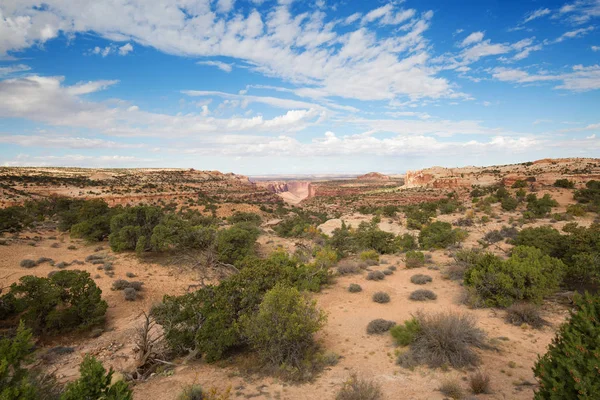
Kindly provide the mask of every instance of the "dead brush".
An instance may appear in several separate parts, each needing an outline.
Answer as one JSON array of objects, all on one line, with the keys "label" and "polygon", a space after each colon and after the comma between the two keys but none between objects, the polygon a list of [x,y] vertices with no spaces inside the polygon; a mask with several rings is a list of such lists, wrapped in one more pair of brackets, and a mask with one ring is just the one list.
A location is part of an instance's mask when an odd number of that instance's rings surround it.
[{"label": "dead brush", "polygon": [[142,323],[136,330],[134,334],[134,342],[135,344],[134,351],[136,355],[136,366],[135,371],[131,374],[131,378],[135,380],[146,380],[160,365],[175,365],[162,359],[166,353],[163,338],[162,330],[158,328],[155,320],[147,313],[143,312],[144,319]]},{"label": "dead brush", "polygon": [[353,373],[345,383],[336,396],[336,400],[379,400],[383,399],[383,392],[380,385],[372,381],[364,379],[358,377],[356,373]]}]

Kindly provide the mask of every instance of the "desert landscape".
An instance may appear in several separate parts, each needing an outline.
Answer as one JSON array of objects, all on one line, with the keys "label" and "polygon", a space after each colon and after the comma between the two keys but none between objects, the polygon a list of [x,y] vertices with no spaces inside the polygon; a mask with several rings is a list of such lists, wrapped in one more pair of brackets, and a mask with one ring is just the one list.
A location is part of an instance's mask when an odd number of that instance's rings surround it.
[{"label": "desert landscape", "polygon": [[[79,368],[91,356],[114,375],[108,377],[107,398],[160,399],[445,399],[531,399],[547,384],[539,374],[540,360],[578,302],[577,292],[597,293],[600,274],[599,254],[600,159],[543,159],[522,164],[448,169],[435,167],[395,176],[373,173],[336,180],[316,179],[271,181],[215,171],[167,169],[0,168],[0,327],[5,347],[28,331],[33,349],[12,371],[22,368],[28,376],[8,398],[25,398],[26,385],[43,390],[34,398],[71,398],[84,371]],[[4,386],[16,377],[0,368]],[[56,287],[67,291],[54,300]],[[595,381],[579,390],[594,390]]]}]

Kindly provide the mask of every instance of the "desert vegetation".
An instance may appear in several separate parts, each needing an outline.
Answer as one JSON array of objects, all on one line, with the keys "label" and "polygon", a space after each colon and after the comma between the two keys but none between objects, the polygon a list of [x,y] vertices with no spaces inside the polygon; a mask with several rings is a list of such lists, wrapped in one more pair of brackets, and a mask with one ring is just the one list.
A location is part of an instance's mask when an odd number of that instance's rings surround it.
[{"label": "desert vegetation", "polygon": [[[441,396],[466,399],[470,394],[521,399],[569,398],[598,392],[593,363],[600,279],[599,182],[570,172],[546,178],[534,165],[497,166],[451,177],[462,181],[477,176],[469,186],[398,188],[389,183],[342,181],[315,182],[312,196],[291,206],[267,190],[207,174],[199,184],[193,173],[166,173],[142,184],[126,177],[112,187],[105,181],[6,178],[7,186],[23,192],[15,202],[0,209],[0,376],[2,398],[47,399],[104,398],[126,399],[155,398],[301,398],[320,392],[327,399],[394,399],[401,377],[411,377],[400,387],[406,397],[423,398]],[[80,186],[103,194],[38,196],[58,184]],[[137,189],[138,200],[118,203],[113,196],[133,197]]]}]

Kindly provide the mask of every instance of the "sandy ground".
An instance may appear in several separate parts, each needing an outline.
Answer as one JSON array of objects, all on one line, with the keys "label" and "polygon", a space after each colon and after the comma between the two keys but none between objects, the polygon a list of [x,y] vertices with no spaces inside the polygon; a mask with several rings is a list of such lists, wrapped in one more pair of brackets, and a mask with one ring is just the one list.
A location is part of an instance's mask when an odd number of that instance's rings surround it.
[{"label": "sandy ground", "polygon": [[[481,327],[498,347],[498,351],[480,350],[482,361],[480,368],[491,375],[493,394],[477,395],[481,399],[532,399],[533,387],[521,383],[535,381],[531,368],[539,355],[544,353],[557,327],[567,315],[566,308],[550,302],[543,304],[544,317],[553,325],[538,331],[506,324],[503,319],[505,311],[493,309],[471,310],[457,301],[463,290],[459,283],[443,279],[439,270],[426,268],[406,270],[400,256],[384,256],[382,264],[371,269],[384,269],[391,265],[398,265],[398,270],[381,282],[366,281],[365,274],[337,278],[336,282],[314,296],[318,303],[328,314],[328,323],[318,337],[325,349],[342,356],[338,364],[328,368],[313,382],[301,385],[292,385],[270,377],[248,376],[233,366],[209,365],[200,360],[176,367],[173,374],[158,374],[147,381],[134,385],[134,399],[140,399],[174,400],[185,385],[197,383],[205,387],[232,388],[232,399],[332,399],[353,370],[380,383],[388,399],[440,399],[444,397],[437,389],[442,381],[449,377],[458,377],[466,390],[469,370],[437,370],[421,367],[411,371],[395,365],[396,349],[389,335],[371,336],[366,334],[366,326],[372,319],[383,318],[401,323],[419,310],[427,312],[451,311],[473,314]],[[0,287],[6,287],[26,274],[45,276],[56,268],[46,264],[30,269],[20,268],[20,260],[27,258],[51,257],[55,262],[81,260],[93,253],[106,253],[114,257],[115,275],[111,278],[90,263],[67,268],[88,270],[103,292],[103,298],[109,303],[105,332],[98,337],[67,335],[41,344],[41,352],[55,346],[72,346],[74,353],[54,357],[43,366],[54,373],[64,382],[78,377],[77,367],[86,352],[96,355],[107,367],[111,366],[118,371],[129,371],[134,364],[133,337],[135,329],[141,322],[141,313],[148,310],[166,294],[177,295],[185,293],[189,285],[197,283],[195,274],[173,265],[145,260],[140,261],[132,254],[113,254],[106,243],[100,244],[105,249],[95,252],[99,244],[88,245],[52,231],[22,233],[18,239],[9,239],[9,246],[0,246]],[[499,213],[500,218],[468,228],[470,235],[463,247],[474,247],[486,232],[507,225],[510,215],[517,219],[521,213]],[[425,286],[439,295],[437,300],[423,303],[410,301],[407,296],[420,287],[409,282],[414,273],[426,273],[433,277],[433,282]],[[143,298],[133,302],[125,302],[122,293],[109,290],[115,279],[138,280],[144,282]],[[259,238],[261,255],[281,247],[292,253],[301,241],[279,238],[268,232]],[[400,218],[391,221],[383,217],[380,228],[396,234],[406,232],[406,221]],[[555,212],[563,211],[572,198],[569,191],[551,189],[552,194],[561,204]],[[391,303],[381,305],[370,300],[373,293],[381,290],[391,294]],[[435,251],[432,266],[442,267],[450,262],[447,251]],[[353,226],[373,216],[343,215],[343,220]],[[342,220],[329,220],[320,227],[329,234]],[[359,283],[364,289],[359,293],[348,293],[347,288],[350,283]],[[582,225],[591,225],[593,215],[575,219]],[[437,218],[446,221],[455,221],[461,215],[456,214]],[[528,226],[549,225],[549,220],[545,219]],[[551,225],[559,229],[567,222],[558,222]],[[126,272],[134,273],[137,278],[126,278]],[[75,245],[77,250],[68,250],[69,245]],[[222,210],[232,213],[233,207]],[[50,247],[57,242],[60,248]]]},{"label": "sandy ground", "polygon": [[[183,386],[192,383],[223,389],[231,386],[233,399],[255,398],[308,399],[317,398],[332,399],[352,371],[381,383],[388,399],[397,398],[398,394],[407,399],[443,399],[438,389],[441,381],[449,377],[465,378],[470,371],[442,371],[421,367],[411,371],[395,366],[395,347],[389,335],[374,336],[366,334],[366,325],[374,318],[385,318],[401,323],[418,310],[428,312],[449,311],[464,312],[474,314],[490,339],[501,337],[509,340],[497,341],[499,351],[480,351],[482,358],[481,368],[492,376],[493,394],[478,397],[490,399],[531,399],[533,390],[528,386],[521,386],[520,382],[535,382],[531,369],[538,354],[543,353],[554,334],[554,327],[539,331],[507,325],[503,320],[503,311],[491,309],[471,310],[457,303],[462,289],[458,283],[442,279],[440,271],[425,268],[406,270],[400,256],[383,257],[384,264],[371,269],[383,269],[396,264],[399,270],[381,282],[367,281],[364,274],[337,278],[336,282],[315,296],[318,303],[328,314],[328,323],[318,337],[325,348],[341,356],[339,363],[323,372],[313,383],[292,386],[275,378],[248,376],[231,366],[222,367],[198,361],[177,367],[172,375],[158,375],[134,387],[134,399],[175,399]],[[102,249],[115,257],[115,276],[110,278],[90,264],[69,267],[89,271],[103,291],[103,297],[109,304],[106,331],[98,338],[65,336],[45,344],[47,348],[60,345],[75,347],[74,353],[53,359],[47,367],[63,381],[76,378],[78,365],[85,353],[93,353],[106,365],[125,372],[133,366],[134,358],[132,338],[135,328],[140,324],[142,311],[146,311],[165,294],[183,294],[189,284],[195,283],[194,274],[173,267],[147,262],[142,264],[131,254],[116,255]],[[52,233],[46,232],[34,248],[26,243],[34,242],[25,235],[15,243],[0,247],[0,286],[5,286],[26,274],[45,275],[56,268],[44,264],[29,270],[19,267],[20,259],[50,257],[57,261],[84,260],[98,245],[87,246],[78,241],[46,239]],[[144,284],[143,299],[132,302],[125,302],[121,293],[109,290],[113,281],[120,278],[127,279],[126,272],[133,272]],[[433,282],[425,286],[439,295],[437,300],[425,303],[408,300],[409,293],[421,287],[410,283],[410,276],[416,273],[426,273],[433,277]],[[555,327],[565,318],[566,310],[549,302],[545,307],[545,316]],[[391,303],[381,305],[370,300],[373,293],[382,290],[391,295]],[[450,261],[442,251],[434,252],[433,265],[440,266]],[[284,239],[265,236],[260,240],[276,246],[286,244]],[[363,288],[362,292],[354,294],[347,291],[349,283],[359,283]],[[54,242],[60,243],[60,249],[49,247]],[[77,250],[67,250],[70,244],[77,246]],[[515,368],[508,367],[510,362],[517,363]]]}]

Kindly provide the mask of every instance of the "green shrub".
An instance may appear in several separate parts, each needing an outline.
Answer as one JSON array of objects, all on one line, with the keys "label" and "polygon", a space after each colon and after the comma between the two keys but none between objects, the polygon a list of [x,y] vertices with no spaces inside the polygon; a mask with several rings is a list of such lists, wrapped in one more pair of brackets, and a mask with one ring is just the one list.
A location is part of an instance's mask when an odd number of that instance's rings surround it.
[{"label": "green shrub", "polygon": [[535,247],[541,250],[545,253],[553,257],[559,258],[563,257],[565,250],[565,241],[562,235],[555,229],[551,227],[543,226],[542,227],[528,228],[522,229],[518,234],[513,243],[518,246],[528,246]]},{"label": "green shrub", "polygon": [[14,338],[0,338],[0,399],[11,399],[34,400],[38,399],[39,394],[36,387],[32,384],[29,378],[27,369],[21,365],[28,361],[34,345],[32,341],[32,335],[30,330],[26,329],[23,323],[20,323]]},{"label": "green shrub", "polygon": [[405,263],[407,268],[414,268],[423,267],[425,263],[425,257],[423,253],[419,251],[408,251],[406,254],[406,259]]},{"label": "green shrub", "polygon": [[380,230],[375,222],[366,223],[366,222],[361,222],[356,230],[354,234],[354,240],[359,249],[369,249],[381,254],[387,254],[394,253],[396,250],[394,234]]},{"label": "green shrub", "polygon": [[328,245],[338,253],[338,257],[342,258],[347,256],[348,254],[356,252],[357,246],[355,238],[352,232],[347,226],[343,220],[340,228],[337,228],[333,231],[331,236],[328,240]]},{"label": "green shrub", "polygon": [[516,301],[525,300],[537,303],[557,289],[564,275],[566,267],[563,262],[542,253],[539,249],[525,246],[518,246],[513,249],[511,257],[505,261],[490,253],[486,253],[474,256],[465,273],[464,281],[466,286],[470,287],[487,306],[496,306],[507,307]]},{"label": "green shrub", "polygon": [[553,186],[561,188],[572,189],[573,189],[575,185],[574,182],[567,179],[559,179],[554,182]]},{"label": "green shrub", "polygon": [[251,347],[255,350],[264,362],[274,366],[288,365],[293,367],[300,368],[314,346],[313,334],[322,328],[326,319],[325,314],[317,308],[316,302],[310,300],[296,289],[278,285],[266,293],[260,305],[257,313],[243,317],[241,322],[243,333]]},{"label": "green shrub", "polygon": [[153,307],[151,314],[163,329],[166,341],[172,352],[181,355],[191,353],[195,355],[204,355],[209,362],[220,359],[230,349],[242,346],[246,343],[240,332],[240,318],[245,315],[254,315],[267,291],[275,287],[278,283],[304,290],[318,291],[321,285],[328,281],[329,277],[327,270],[310,265],[299,264],[285,253],[277,252],[265,259],[251,258],[244,259],[239,265],[239,272],[223,280],[217,285],[205,287],[197,291],[180,296],[164,296],[163,302]]},{"label": "green shrub", "polygon": [[508,211],[512,211],[516,209],[518,205],[518,200],[510,196],[508,196],[501,199],[501,206],[503,210]]},{"label": "green shrub", "polygon": [[549,194],[545,194],[543,197],[538,199],[535,195],[527,195],[527,210],[535,217],[543,217],[550,213],[551,209],[558,206],[558,204]]},{"label": "green shrub", "polygon": [[353,283],[349,285],[348,290],[349,292],[353,293],[357,293],[362,291],[362,287],[360,285]]},{"label": "green shrub", "polygon": [[516,180],[511,187],[512,188],[526,188],[527,186],[527,182],[519,179],[520,180]]},{"label": "green shrub", "polygon": [[380,291],[373,294],[372,299],[374,302],[382,304],[387,303],[390,301],[390,297],[389,294]]},{"label": "green shrub", "polygon": [[360,253],[359,258],[363,261],[370,262],[374,262],[375,264],[379,263],[379,254],[374,250],[368,250]]},{"label": "green shrub", "polygon": [[216,238],[216,247],[220,262],[221,261],[230,264],[234,264],[246,257],[255,253],[255,244],[260,232],[255,228],[246,229],[237,225],[230,228],[218,230]]},{"label": "green shrub", "polygon": [[420,330],[420,321],[414,317],[410,319],[405,321],[404,324],[392,327],[390,331],[392,336],[396,340],[397,345],[402,346],[407,346],[412,343],[415,339]]},{"label": "green shrub", "polygon": [[578,204],[572,204],[567,206],[567,208],[566,212],[571,215],[579,217],[583,216],[587,213],[585,209],[582,205]]},{"label": "green shrub", "polygon": [[594,399],[600,391],[600,382],[598,378],[600,367],[600,340],[600,296],[587,294],[582,296],[576,295],[574,299],[575,307],[568,321],[561,326],[545,355],[539,358],[534,368],[534,373],[540,384],[534,398],[538,400],[547,399]]},{"label": "green shrub", "polygon": [[408,233],[403,234],[405,235],[398,235],[395,239],[395,246],[398,251],[407,252],[405,251],[413,250],[417,248],[417,242],[414,236]]},{"label": "green shrub", "polygon": [[233,215],[228,218],[228,222],[231,224],[235,224],[243,222],[249,223],[257,225],[260,225],[262,221],[260,215],[250,212],[242,212],[236,211]]},{"label": "green shrub", "polygon": [[133,396],[131,391],[128,386],[124,381],[111,382],[114,371],[111,369],[107,372],[100,362],[90,355],[86,355],[80,366],[80,378],[68,384],[60,400],[102,399],[119,400],[132,400]]},{"label": "green shrub", "polygon": [[422,228],[422,229],[419,235],[419,242],[421,246],[426,249],[438,248],[439,249],[453,245],[465,239],[466,237],[466,231],[458,229],[452,229],[452,225],[446,222],[436,221]]},{"label": "green shrub", "polygon": [[381,334],[386,332],[396,325],[395,321],[391,321],[379,318],[380,319],[371,320],[367,326],[367,334]]},{"label": "green shrub", "polygon": [[586,183],[586,187],[575,191],[574,195],[574,199],[578,201],[579,203],[587,205],[589,211],[597,212],[600,211],[600,181],[595,180],[591,180]]},{"label": "green shrub", "polygon": [[139,253],[143,251],[147,251],[152,250],[152,244],[151,239],[154,229],[161,221],[163,217],[163,211],[160,207],[146,206],[137,206],[126,208],[111,218],[110,225],[110,229],[109,242],[112,250],[117,252],[129,250],[135,250]]},{"label": "green shrub", "polygon": [[1,298],[8,296],[14,300],[13,314],[20,314],[27,325],[36,333],[55,333],[67,331],[74,329],[87,329],[103,322],[107,307],[107,303],[101,299],[101,291],[90,277],[88,272],[75,270],[71,271],[62,270],[57,272],[47,279],[33,276],[24,276],[10,287],[10,292]]},{"label": "green shrub", "polygon": [[352,374],[349,379],[345,381],[343,386],[336,396],[336,400],[383,400],[383,392],[380,385],[370,381],[359,378],[356,374]]}]

